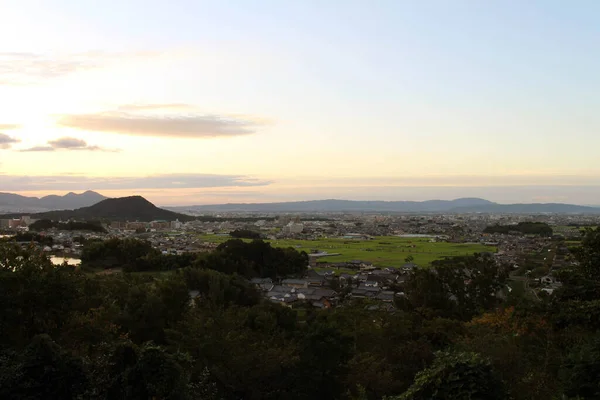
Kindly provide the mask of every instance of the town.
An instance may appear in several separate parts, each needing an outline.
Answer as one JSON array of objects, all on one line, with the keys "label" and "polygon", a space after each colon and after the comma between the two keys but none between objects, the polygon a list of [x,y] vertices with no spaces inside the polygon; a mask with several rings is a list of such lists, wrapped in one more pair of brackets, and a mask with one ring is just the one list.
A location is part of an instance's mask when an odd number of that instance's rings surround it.
[{"label": "town", "polygon": [[[576,262],[569,254],[569,247],[581,240],[582,228],[599,224],[600,217],[596,215],[545,214],[531,215],[499,214],[471,214],[403,215],[364,213],[277,214],[273,213],[223,213],[183,222],[178,220],[130,221],[106,221],[97,225],[97,229],[78,229],[67,221],[51,224],[26,216],[0,220],[0,230],[7,238],[14,235],[22,246],[34,245],[57,263],[79,264],[85,243],[113,239],[133,239],[145,241],[163,255],[199,254],[214,251],[222,243],[233,238],[262,239],[277,247],[290,247],[307,254],[308,268],[305,275],[273,278],[251,277],[250,281],[266,299],[289,307],[308,303],[317,308],[335,307],[345,298],[369,299],[381,302],[381,306],[392,311],[395,297],[403,295],[402,284],[413,269],[430,267],[431,262],[448,257],[484,253],[491,254],[497,264],[510,268],[510,280],[497,296],[505,296],[506,292],[514,290],[526,291],[534,298],[551,293],[561,285],[553,273]],[[520,232],[517,228],[523,224],[538,224],[551,230],[542,234]],[[504,233],[494,230],[495,226],[509,227]],[[118,267],[111,271],[121,272]]]}]

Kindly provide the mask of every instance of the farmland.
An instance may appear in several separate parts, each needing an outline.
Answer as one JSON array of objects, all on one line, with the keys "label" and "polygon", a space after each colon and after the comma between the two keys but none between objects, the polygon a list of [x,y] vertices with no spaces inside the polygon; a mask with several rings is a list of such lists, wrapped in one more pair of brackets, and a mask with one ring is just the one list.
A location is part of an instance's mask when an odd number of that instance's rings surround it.
[{"label": "farmland", "polygon": [[[353,240],[334,238],[324,238],[313,240],[282,239],[278,240],[265,240],[277,247],[292,247],[298,250],[310,253],[314,250],[330,253],[338,253],[340,254],[320,258],[320,262],[328,262],[332,263],[356,260],[368,261],[379,267],[399,267],[403,265],[407,257],[412,256],[413,262],[421,266],[429,265],[432,261],[446,257],[466,255],[478,252],[495,252],[497,248],[479,244],[463,243],[430,242],[429,238],[407,238],[392,236],[384,236],[369,240]],[[207,242],[220,243],[230,239],[228,236],[208,235],[201,235],[200,239]]]}]

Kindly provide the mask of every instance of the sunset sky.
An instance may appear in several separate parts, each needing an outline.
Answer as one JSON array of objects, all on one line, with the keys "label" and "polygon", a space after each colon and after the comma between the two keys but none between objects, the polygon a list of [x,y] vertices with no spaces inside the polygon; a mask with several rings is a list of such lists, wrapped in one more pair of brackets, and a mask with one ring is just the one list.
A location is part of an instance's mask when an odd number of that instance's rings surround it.
[{"label": "sunset sky", "polygon": [[0,0],[0,191],[35,195],[92,189],[108,196],[139,194],[160,205],[280,201],[331,198],[385,200],[421,200],[478,196],[501,202],[564,202],[600,205],[600,2],[593,0],[496,1],[314,0],[290,1],[109,0]]}]

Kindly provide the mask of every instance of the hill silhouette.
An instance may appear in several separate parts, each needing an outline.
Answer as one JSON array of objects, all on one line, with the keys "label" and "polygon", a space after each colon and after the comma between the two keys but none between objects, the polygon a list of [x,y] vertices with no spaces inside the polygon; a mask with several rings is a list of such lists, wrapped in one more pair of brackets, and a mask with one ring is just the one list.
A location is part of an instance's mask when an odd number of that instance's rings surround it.
[{"label": "hill silhouette", "polygon": [[523,214],[540,213],[581,213],[596,214],[600,213],[600,208],[589,207],[569,204],[500,204],[478,198],[461,198],[453,200],[403,201],[362,201],[340,200],[335,199],[276,203],[254,203],[224,204],[172,207],[168,207],[172,210],[186,212],[382,212],[415,213],[519,213]]},{"label": "hill silhouette", "polygon": [[63,196],[55,195],[50,195],[39,198],[23,196],[11,193],[0,193],[0,208],[9,211],[23,211],[36,212],[54,210],[71,210],[91,206],[108,198],[98,193],[93,191],[87,191],[80,194],[71,192]]},{"label": "hill silhouette", "polygon": [[141,196],[129,196],[131,197],[114,198],[104,200],[92,206],[81,208],[74,210],[54,211],[42,213],[32,214],[32,218],[38,219],[61,220],[75,219],[92,220],[133,221],[140,221],[147,222],[157,220],[175,221],[173,220],[188,221],[196,218],[159,208]]}]

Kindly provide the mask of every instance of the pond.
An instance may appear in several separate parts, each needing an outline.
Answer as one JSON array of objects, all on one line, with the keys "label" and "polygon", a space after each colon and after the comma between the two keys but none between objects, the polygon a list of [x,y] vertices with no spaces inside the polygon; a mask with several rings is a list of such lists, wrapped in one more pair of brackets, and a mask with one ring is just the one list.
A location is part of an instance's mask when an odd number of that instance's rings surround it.
[{"label": "pond", "polygon": [[65,257],[61,257],[51,256],[50,258],[51,262],[55,265],[62,265],[66,260],[68,264],[68,265],[75,266],[79,265],[81,264],[81,260],[76,258]]}]

